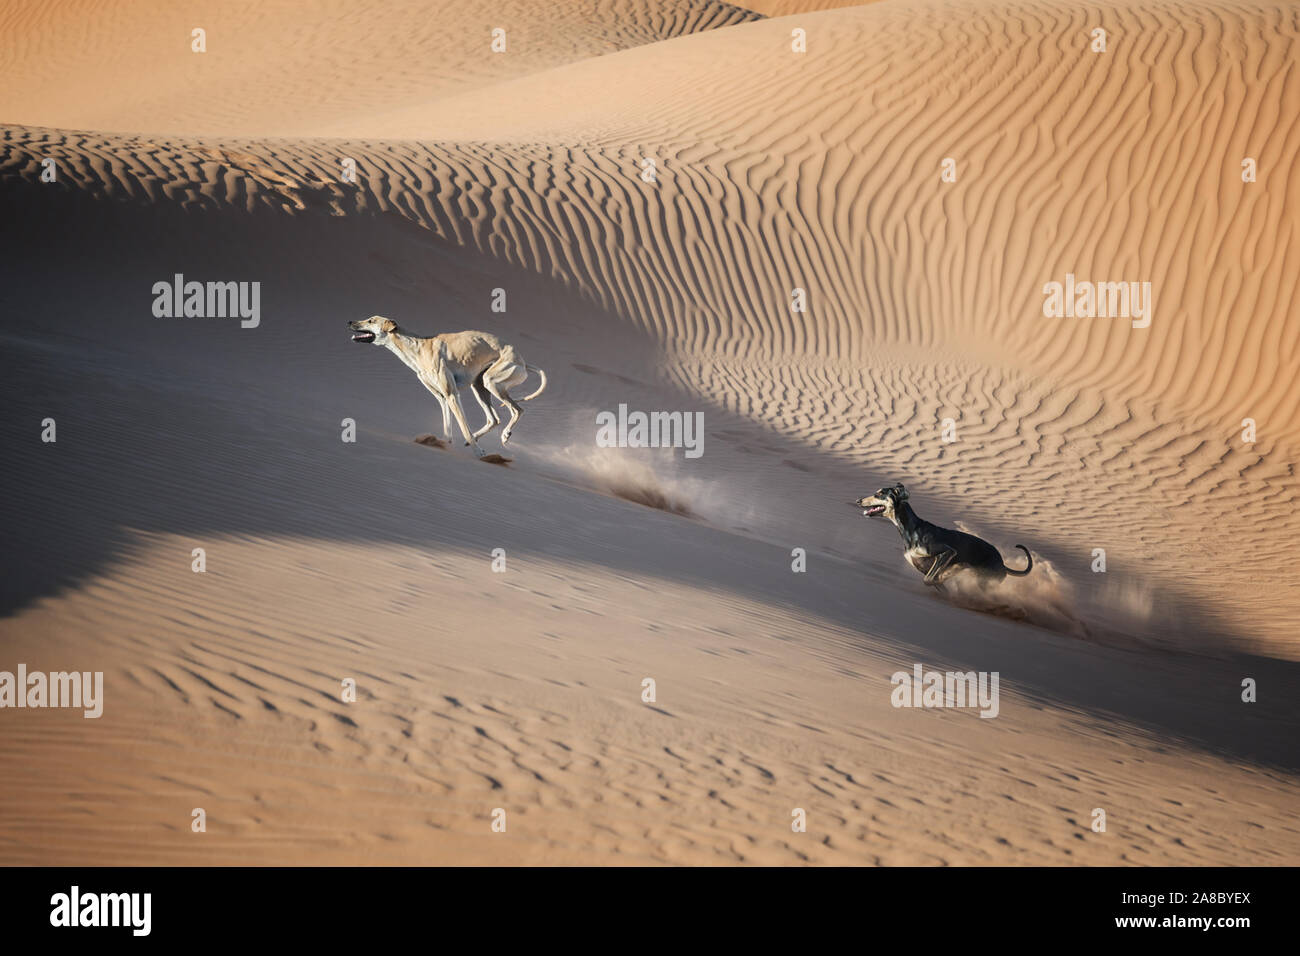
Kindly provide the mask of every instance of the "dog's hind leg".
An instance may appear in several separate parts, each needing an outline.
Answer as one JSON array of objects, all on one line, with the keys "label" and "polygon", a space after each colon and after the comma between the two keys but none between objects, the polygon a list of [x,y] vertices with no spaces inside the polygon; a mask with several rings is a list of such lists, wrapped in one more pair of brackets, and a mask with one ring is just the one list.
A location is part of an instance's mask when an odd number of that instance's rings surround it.
[{"label": "dog's hind leg", "polygon": [[489,369],[483,376],[484,383],[489,392],[510,409],[510,419],[503,431],[501,440],[503,444],[507,443],[524,410],[509,394],[507,389],[523,383],[528,373],[521,363],[511,363]]},{"label": "dog's hind leg", "polygon": [[486,417],[485,425],[473,434],[476,439],[485,435],[500,424],[500,419],[491,404],[489,394],[484,385],[484,376],[481,372],[473,383],[472,390]]}]

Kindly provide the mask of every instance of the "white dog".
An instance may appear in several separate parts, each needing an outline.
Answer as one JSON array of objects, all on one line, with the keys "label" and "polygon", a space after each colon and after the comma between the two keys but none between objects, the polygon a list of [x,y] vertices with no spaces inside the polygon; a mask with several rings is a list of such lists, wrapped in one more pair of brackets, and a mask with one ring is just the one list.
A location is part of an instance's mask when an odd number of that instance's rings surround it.
[{"label": "white dog", "polygon": [[[499,425],[500,420],[489,399],[491,395],[510,409],[511,416],[501,435],[503,445],[507,443],[523,411],[518,401],[528,401],[540,395],[546,387],[547,377],[540,368],[526,366],[514,348],[487,332],[467,331],[425,337],[405,334],[392,319],[377,316],[348,322],[353,341],[387,347],[414,371],[418,379],[438,400],[442,409],[444,433],[451,437],[450,415],[454,415],[467,444],[481,457],[485,454],[476,440]],[[471,435],[458,392],[469,386],[487,416],[486,424]],[[535,392],[517,401],[507,391],[522,384],[530,371],[538,374],[541,384]]]}]

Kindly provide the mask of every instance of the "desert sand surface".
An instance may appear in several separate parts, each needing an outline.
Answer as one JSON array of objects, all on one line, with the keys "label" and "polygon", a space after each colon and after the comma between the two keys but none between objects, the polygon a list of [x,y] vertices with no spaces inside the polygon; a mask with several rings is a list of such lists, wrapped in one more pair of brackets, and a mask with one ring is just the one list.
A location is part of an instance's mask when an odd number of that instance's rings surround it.
[{"label": "desert sand surface", "polygon": [[[4,574],[0,581],[0,669],[104,671],[105,711],[0,710],[0,863],[716,864],[1293,864],[1300,860],[1300,661],[1295,462],[1300,441],[1297,8],[1285,4],[887,1],[840,9],[691,2],[412,3],[209,5],[179,18],[159,5],[16,4],[3,13],[0,151]],[[420,334],[484,327],[513,343],[550,377],[497,466],[411,440],[442,428],[436,403],[392,354],[350,342],[344,321],[379,313]],[[845,502],[901,480],[921,517],[1034,553],[1035,569],[992,593],[933,594],[903,559],[898,534]],[[595,446],[595,414],[620,407],[704,412],[705,453]],[[891,707],[891,674],[925,668],[1000,673],[1000,713]],[[1044,317],[1043,285],[1066,278],[1151,282],[1152,319]],[[152,285],[186,279],[261,282],[261,320],[154,317]],[[190,53],[190,29],[209,19],[209,52]],[[492,27],[507,29],[509,53],[487,51]],[[793,28],[807,31],[808,53],[790,51]]]},{"label": "desert sand surface", "polygon": [[[452,94],[672,37],[756,19],[757,13],[717,0],[203,0],[180,5],[164,0],[106,4],[91,0],[17,0],[0,9],[0,48],[7,82],[0,92],[0,113],[7,122],[30,122],[62,128],[211,134],[288,136],[314,132],[323,124],[356,121],[378,108],[427,104]],[[503,52],[484,55],[495,29],[505,30]],[[203,29],[206,53],[196,56],[190,31]]]}]

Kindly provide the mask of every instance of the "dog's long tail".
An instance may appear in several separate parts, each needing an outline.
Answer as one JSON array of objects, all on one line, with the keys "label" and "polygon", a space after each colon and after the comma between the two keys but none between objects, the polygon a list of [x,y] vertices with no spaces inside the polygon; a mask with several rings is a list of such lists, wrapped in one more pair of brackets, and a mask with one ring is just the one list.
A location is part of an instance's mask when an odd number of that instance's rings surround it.
[{"label": "dog's long tail", "polygon": [[545,373],[542,369],[525,365],[526,370],[530,372],[534,372],[540,377],[541,383],[536,391],[520,400],[524,401],[528,401],[540,396],[547,386],[547,377]]},{"label": "dog's long tail", "polygon": [[1028,574],[1032,568],[1033,564],[1032,556],[1028,549],[1018,543],[1015,547],[1024,552],[1027,558],[1028,563],[1025,569],[1021,570],[1015,570],[1006,566],[1004,561],[1004,569],[1006,573],[1015,576],[1023,576]]}]

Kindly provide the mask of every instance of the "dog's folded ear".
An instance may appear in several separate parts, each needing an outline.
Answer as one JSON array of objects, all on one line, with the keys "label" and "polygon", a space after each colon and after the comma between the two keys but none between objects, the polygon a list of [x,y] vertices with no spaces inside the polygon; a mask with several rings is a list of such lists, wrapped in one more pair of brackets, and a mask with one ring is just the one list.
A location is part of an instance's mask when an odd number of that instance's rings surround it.
[{"label": "dog's folded ear", "polygon": [[902,483],[896,483],[894,490],[898,500],[908,500],[909,495]]},{"label": "dog's folded ear", "polygon": [[381,330],[387,334],[391,334],[397,327],[396,323],[393,320],[385,318],[381,324]]}]

